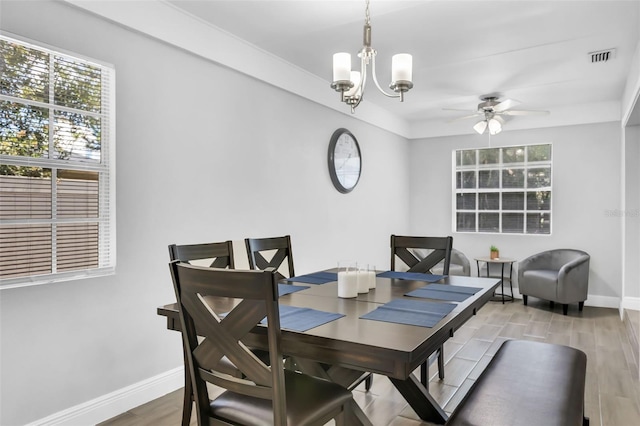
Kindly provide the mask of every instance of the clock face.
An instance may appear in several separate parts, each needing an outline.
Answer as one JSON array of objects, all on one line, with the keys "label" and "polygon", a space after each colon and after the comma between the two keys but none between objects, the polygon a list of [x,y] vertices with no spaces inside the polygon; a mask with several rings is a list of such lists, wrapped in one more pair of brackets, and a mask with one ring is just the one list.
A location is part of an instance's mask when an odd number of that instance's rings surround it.
[{"label": "clock face", "polygon": [[354,136],[347,129],[338,129],[333,135],[330,142],[328,155],[329,169],[332,181],[337,190],[343,193],[348,193],[355,187],[359,180],[361,172],[361,155],[358,143]]}]

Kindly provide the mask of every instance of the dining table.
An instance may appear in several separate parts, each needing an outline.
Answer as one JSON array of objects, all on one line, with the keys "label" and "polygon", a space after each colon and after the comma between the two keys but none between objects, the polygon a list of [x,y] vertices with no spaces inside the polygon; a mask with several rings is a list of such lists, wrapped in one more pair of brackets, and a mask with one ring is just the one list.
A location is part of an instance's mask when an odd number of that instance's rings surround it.
[{"label": "dining table", "polygon": [[[421,419],[436,424],[444,424],[449,417],[413,372],[435,352],[484,305],[489,301],[500,282],[497,278],[454,276],[432,276],[425,274],[377,274],[374,288],[351,298],[338,298],[338,282],[333,278],[335,270],[322,271],[327,281],[322,283],[311,283],[313,274],[283,281],[282,286],[292,285],[302,288],[292,292],[281,291],[279,301],[280,307],[305,308],[326,313],[340,314],[339,318],[303,331],[281,327],[281,346],[283,354],[292,359],[296,369],[305,373],[328,379],[347,387],[367,373],[375,373],[387,377]],[[405,317],[410,318],[420,313],[396,311],[389,308],[398,303],[412,306],[418,302],[444,312],[443,316],[431,320],[430,326],[403,323]],[[158,315],[166,317],[168,329],[180,331],[180,324],[177,303],[172,303],[157,308]],[[267,349],[266,327],[258,326],[242,341],[251,348]],[[362,411],[357,411],[349,424],[371,424]],[[191,404],[183,413],[183,424],[189,424]],[[385,315],[376,317],[377,312]]]}]

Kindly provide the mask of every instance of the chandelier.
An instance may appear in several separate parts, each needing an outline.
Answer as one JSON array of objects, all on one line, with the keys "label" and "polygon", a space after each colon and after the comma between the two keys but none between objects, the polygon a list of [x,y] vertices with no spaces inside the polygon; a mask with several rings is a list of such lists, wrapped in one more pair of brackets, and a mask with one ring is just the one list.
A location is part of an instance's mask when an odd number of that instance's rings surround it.
[{"label": "chandelier", "polygon": [[351,71],[351,54],[343,52],[333,54],[333,81],[330,86],[341,94],[341,101],[350,106],[352,114],[362,100],[366,86],[367,74],[367,67],[371,64],[371,75],[376,86],[386,97],[397,98],[404,102],[404,93],[413,88],[412,77],[412,55],[404,53],[392,56],[392,80],[389,86],[394,93],[389,93],[384,90],[377,81],[375,65],[376,50],[371,47],[371,29],[369,7],[369,0],[366,0],[363,49],[357,54],[361,61],[360,71]]}]

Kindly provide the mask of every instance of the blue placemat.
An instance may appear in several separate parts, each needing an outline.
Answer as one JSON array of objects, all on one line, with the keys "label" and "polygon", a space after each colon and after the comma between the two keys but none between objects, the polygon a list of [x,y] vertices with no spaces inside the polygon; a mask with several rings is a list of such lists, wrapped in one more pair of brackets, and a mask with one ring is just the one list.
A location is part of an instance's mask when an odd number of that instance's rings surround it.
[{"label": "blue placemat", "polygon": [[[294,307],[285,305],[279,305],[280,315],[280,322],[281,328],[285,328],[291,330],[303,332],[316,327],[335,320],[345,316],[344,314],[331,313],[307,308]],[[267,324],[267,319],[265,318],[260,322],[263,324]]]},{"label": "blue placemat", "polygon": [[403,299],[396,299],[392,301],[360,317],[359,318],[388,322],[426,327],[432,327],[453,310],[456,306],[455,304],[445,303],[427,302]]},{"label": "blue placemat", "polygon": [[285,284],[279,283],[278,286],[279,297],[292,293],[303,290],[309,288],[308,286],[300,286],[288,284]]},{"label": "blue placemat", "polygon": [[427,288],[434,290],[443,291],[473,295],[482,289],[482,288],[462,286],[443,284],[428,284]]},{"label": "blue placemat", "polygon": [[461,302],[472,296],[472,295],[481,290],[481,288],[458,286],[439,284],[431,284],[412,291],[406,294],[406,296],[425,298],[457,302]]},{"label": "blue placemat", "polygon": [[301,282],[311,284],[323,284],[334,281],[337,281],[337,273],[327,272],[323,271],[319,272],[298,276],[289,278],[285,281],[292,282]]},{"label": "blue placemat", "polygon": [[387,271],[377,274],[378,278],[379,277],[408,280],[420,281],[433,282],[439,281],[445,277],[445,275],[437,275],[409,272]]}]

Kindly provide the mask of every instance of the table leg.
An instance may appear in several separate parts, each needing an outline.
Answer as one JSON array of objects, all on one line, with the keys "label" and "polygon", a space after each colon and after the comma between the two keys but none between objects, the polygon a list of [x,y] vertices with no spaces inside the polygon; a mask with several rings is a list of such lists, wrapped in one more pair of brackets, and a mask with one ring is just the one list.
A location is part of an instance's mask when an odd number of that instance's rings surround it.
[{"label": "table leg", "polygon": [[412,374],[408,379],[404,380],[389,378],[393,384],[398,390],[420,418],[425,421],[437,424],[444,424],[448,417],[444,411],[421,383]]},{"label": "table leg", "polygon": [[[302,358],[295,358],[295,364],[300,371],[306,374],[326,379],[347,388],[364,374],[363,372],[342,367],[333,366]],[[354,425],[372,426],[371,422],[358,404],[353,402],[350,412],[346,421],[346,425]]]},{"label": "table leg", "polygon": [[513,263],[510,263],[510,284],[511,298],[512,302],[514,300],[513,289],[512,283],[513,281],[512,277],[513,267]]},{"label": "table leg", "polygon": [[501,286],[502,300],[502,304],[504,304],[504,267],[504,263],[502,263],[501,278]]}]

